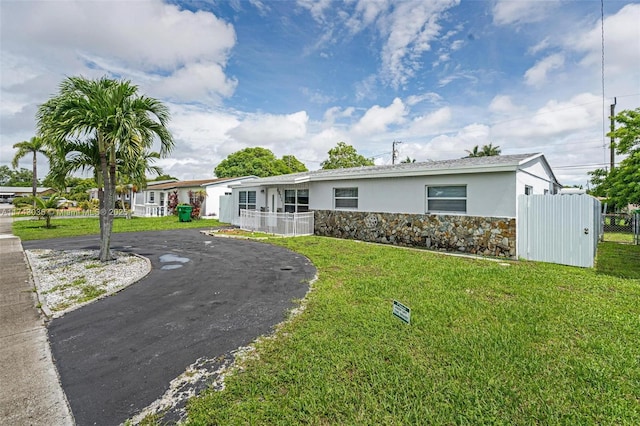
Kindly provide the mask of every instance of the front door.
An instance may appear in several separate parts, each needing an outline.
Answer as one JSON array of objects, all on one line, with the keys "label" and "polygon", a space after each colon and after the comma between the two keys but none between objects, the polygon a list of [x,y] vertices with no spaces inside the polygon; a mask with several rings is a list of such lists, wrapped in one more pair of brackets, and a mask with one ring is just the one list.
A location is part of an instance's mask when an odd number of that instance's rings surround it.
[{"label": "front door", "polygon": [[270,213],[271,212],[277,212],[278,206],[278,199],[277,188],[269,188],[267,192],[268,208]]}]

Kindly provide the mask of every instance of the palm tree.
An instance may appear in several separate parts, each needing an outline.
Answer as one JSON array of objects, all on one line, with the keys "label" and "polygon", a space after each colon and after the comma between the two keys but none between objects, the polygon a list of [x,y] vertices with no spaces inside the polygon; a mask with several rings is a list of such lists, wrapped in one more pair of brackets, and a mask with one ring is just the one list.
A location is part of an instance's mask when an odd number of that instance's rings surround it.
[{"label": "palm tree", "polygon": [[36,198],[37,192],[37,187],[38,183],[37,176],[37,154],[39,153],[43,154],[49,159],[49,152],[46,147],[46,143],[44,139],[36,136],[27,141],[19,142],[13,145],[13,149],[18,149],[12,161],[12,167],[17,168],[19,160],[23,157],[29,154],[32,154],[32,170],[33,174],[32,183],[32,197]]},{"label": "palm tree", "polygon": [[482,156],[499,156],[501,152],[501,150],[499,146],[493,146],[491,142],[487,145],[483,145],[482,150]]},{"label": "palm tree", "polygon": [[480,149],[478,145],[474,146],[472,150],[465,150],[468,154],[467,158],[472,158],[490,156],[499,156],[501,152],[500,146],[493,146],[491,142],[487,145],[483,145]]},{"label": "palm tree", "polygon": [[[106,261],[111,259],[110,244],[118,172],[125,174],[132,173],[137,178],[149,164],[143,158],[166,156],[173,147],[173,139],[167,128],[169,117],[168,108],[158,100],[138,94],[138,87],[127,81],[121,81],[105,78],[90,80],[80,77],[69,77],[61,83],[59,93],[39,107],[37,114],[39,132],[46,137],[56,158],[54,169],[58,177],[81,168],[92,168],[98,185],[98,192],[101,241],[100,248],[100,260]],[[149,153],[155,138],[160,141],[160,152],[156,154]],[[63,165],[68,161],[72,165]]]},{"label": "palm tree", "polygon": [[58,204],[60,198],[58,195],[54,195],[46,199],[39,197],[33,197],[33,201],[34,209],[37,213],[36,213],[39,218],[45,218],[46,222],[45,226],[47,229],[51,228],[51,217],[55,215]]},{"label": "palm tree", "polygon": [[465,150],[468,154],[467,158],[472,158],[484,156],[480,150],[478,145],[475,145],[472,150]]}]

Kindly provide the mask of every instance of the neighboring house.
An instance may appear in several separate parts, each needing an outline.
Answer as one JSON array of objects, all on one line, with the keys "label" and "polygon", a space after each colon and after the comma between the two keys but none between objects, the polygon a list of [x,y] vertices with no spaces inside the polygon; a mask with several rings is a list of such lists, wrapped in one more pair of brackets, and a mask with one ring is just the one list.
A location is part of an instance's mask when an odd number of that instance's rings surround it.
[{"label": "neighboring house", "polygon": [[215,200],[209,202],[209,192],[213,198],[218,198],[231,190],[226,186],[230,182],[241,182],[241,179],[247,178],[211,178],[213,179],[161,182],[148,182],[147,187],[142,191],[136,194],[134,201],[134,214],[140,216],[164,216],[172,213],[169,204],[170,196],[176,192],[178,198],[177,203],[191,204],[190,193],[193,196],[199,193],[203,195],[206,194],[200,212],[201,216],[219,216],[219,205]]},{"label": "neighboring house", "polygon": [[230,185],[237,184],[250,180],[257,179],[257,176],[244,176],[246,177],[228,178],[221,178],[211,182],[202,185],[206,191],[206,196],[203,216],[210,216],[219,218],[222,216],[220,211],[221,209],[220,197],[231,196],[232,192]]},{"label": "neighboring house", "polygon": [[371,241],[512,257],[516,256],[515,225],[518,195],[555,194],[561,187],[543,155],[539,153],[469,158],[429,162],[315,171],[256,179],[233,186],[234,224],[239,224],[240,209],[258,210],[272,212],[298,212],[315,211],[315,234]]},{"label": "neighboring house", "polygon": [[[5,203],[9,203],[13,202],[13,199],[19,197],[28,197],[32,196],[32,186],[24,187],[4,186],[0,186],[0,202]],[[36,192],[37,196],[45,196],[50,195],[55,193],[54,189],[46,187],[37,187]]]}]

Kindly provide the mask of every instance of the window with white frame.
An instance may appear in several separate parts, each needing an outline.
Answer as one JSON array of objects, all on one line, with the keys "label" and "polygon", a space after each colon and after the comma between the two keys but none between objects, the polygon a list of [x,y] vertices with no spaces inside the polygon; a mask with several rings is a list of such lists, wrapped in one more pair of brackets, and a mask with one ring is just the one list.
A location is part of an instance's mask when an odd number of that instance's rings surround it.
[{"label": "window with white frame", "polygon": [[527,195],[532,195],[533,193],[533,187],[529,185],[525,185],[525,189],[524,194]]},{"label": "window with white frame", "polygon": [[256,210],[256,191],[239,191],[239,212],[244,209],[247,210]]},{"label": "window with white frame", "polygon": [[358,209],[358,187],[352,187],[350,188],[334,188],[334,205],[335,209]]},{"label": "window with white frame", "polygon": [[467,189],[466,185],[460,185],[456,186],[427,186],[427,212],[432,213],[466,213],[467,209]]},{"label": "window with white frame", "polygon": [[309,212],[309,189],[285,189],[284,194],[284,204],[285,212],[291,213],[300,212]]},{"label": "window with white frame", "polygon": [[155,195],[154,191],[150,191],[148,194],[148,203],[150,204],[154,204],[155,202]]}]

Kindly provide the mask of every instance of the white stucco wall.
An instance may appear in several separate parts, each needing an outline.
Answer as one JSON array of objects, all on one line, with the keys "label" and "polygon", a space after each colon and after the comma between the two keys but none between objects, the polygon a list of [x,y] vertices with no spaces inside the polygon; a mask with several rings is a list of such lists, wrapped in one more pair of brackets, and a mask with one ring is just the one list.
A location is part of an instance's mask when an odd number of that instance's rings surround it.
[{"label": "white stucco wall", "polygon": [[525,194],[525,186],[531,186],[534,194],[544,194],[546,189],[550,195],[554,193],[553,185],[551,181],[550,172],[539,158],[524,167],[517,173],[517,179],[516,194],[519,195]]},{"label": "white stucco wall", "polygon": [[220,213],[219,211],[220,207],[219,197],[232,192],[230,188],[226,185],[214,185],[205,186],[207,195],[204,204],[205,209],[202,215],[219,217]]},{"label": "white stucco wall", "polygon": [[509,217],[516,217],[516,186],[515,172],[496,172],[492,173],[461,174],[434,176],[351,180],[314,182],[310,183],[310,210],[333,210],[333,188],[358,187],[358,211],[421,214],[426,213],[426,187],[430,185],[467,185],[467,215],[478,216]]}]

